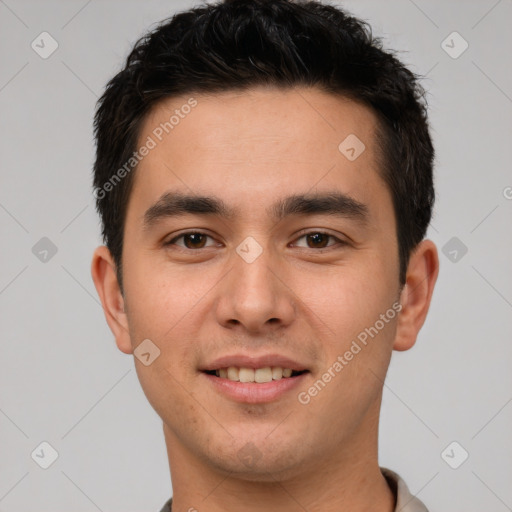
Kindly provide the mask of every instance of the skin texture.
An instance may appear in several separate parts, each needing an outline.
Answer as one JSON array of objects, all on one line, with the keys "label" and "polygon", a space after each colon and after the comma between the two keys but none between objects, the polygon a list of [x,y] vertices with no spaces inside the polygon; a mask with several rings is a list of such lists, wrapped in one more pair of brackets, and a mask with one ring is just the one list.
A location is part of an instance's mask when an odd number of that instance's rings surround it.
[{"label": "skin texture", "polygon": [[[147,398],[163,420],[174,494],[173,510],[243,511],[367,511],[388,512],[394,510],[394,498],[377,465],[377,435],[383,383],[393,349],[406,350],[412,347],[427,314],[438,271],[437,247],[429,240],[422,241],[411,256],[405,288],[400,289],[396,225],[390,193],[378,173],[375,139],[376,116],[366,107],[311,87],[282,90],[261,87],[242,92],[194,96],[198,105],[139,163],[127,210],[123,255],[124,298],[120,293],[113,261],[106,247],[98,247],[93,256],[92,275],[119,350],[129,355],[145,339],[151,339],[162,353],[149,367],[135,358],[137,373]],[[303,363],[309,370],[300,387],[269,403],[245,404],[232,401],[214,389],[199,368],[221,356],[238,353],[253,355],[277,353]],[[368,206],[367,222],[323,214],[289,216],[277,222],[266,211],[274,202],[292,194],[318,193],[339,191]],[[144,212],[168,191],[215,196],[239,211],[231,220],[214,215],[188,215],[164,219],[145,231]],[[296,395],[313,385],[364,330],[373,325],[398,300],[402,308],[307,405],[300,403]],[[170,98],[157,105],[144,121],[139,140],[143,143],[152,131],[190,98]],[[355,161],[349,161],[337,147],[350,134],[355,134],[367,147]],[[260,257],[248,264],[235,250],[246,237],[253,237],[263,249]],[[174,245],[164,246],[187,229],[207,234],[205,241],[178,239]],[[306,233],[328,232],[335,239],[307,240]],[[250,467],[239,455],[246,450],[255,457]]]}]

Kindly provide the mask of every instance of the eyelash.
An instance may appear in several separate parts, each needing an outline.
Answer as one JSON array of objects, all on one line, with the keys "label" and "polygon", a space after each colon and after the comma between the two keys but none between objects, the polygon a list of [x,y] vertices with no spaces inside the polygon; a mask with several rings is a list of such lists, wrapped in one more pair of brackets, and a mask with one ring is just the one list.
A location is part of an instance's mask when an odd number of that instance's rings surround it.
[{"label": "eyelash", "polygon": [[[303,238],[309,235],[316,234],[324,235],[330,238],[330,239],[334,239],[337,243],[320,248],[317,248],[316,251],[320,251],[330,249],[337,246],[345,246],[349,244],[346,241],[342,240],[335,236],[327,232],[319,230],[314,230],[301,233],[296,240]],[[190,231],[182,233],[165,243],[164,242],[164,246],[169,246],[176,245],[175,242],[180,239],[188,235],[195,234],[204,235],[208,237],[213,239],[212,236],[200,231]],[[204,248],[194,249],[190,249],[185,247],[177,246],[180,249],[186,251],[198,251]],[[301,247],[304,249],[311,249],[316,250],[315,248]]]}]

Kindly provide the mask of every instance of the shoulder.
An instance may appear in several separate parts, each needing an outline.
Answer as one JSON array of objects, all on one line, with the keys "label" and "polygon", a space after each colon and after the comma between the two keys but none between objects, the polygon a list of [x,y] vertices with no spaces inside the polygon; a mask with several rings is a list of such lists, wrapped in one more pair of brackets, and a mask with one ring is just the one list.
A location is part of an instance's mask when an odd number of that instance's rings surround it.
[{"label": "shoulder", "polygon": [[381,467],[381,472],[387,480],[388,484],[396,496],[396,504],[395,511],[406,512],[428,512],[428,510],[424,504],[418,498],[411,494],[404,480],[395,472],[387,468]]},{"label": "shoulder", "polygon": [[162,512],[172,512],[172,498],[170,498],[165,504],[161,510],[159,511]]}]

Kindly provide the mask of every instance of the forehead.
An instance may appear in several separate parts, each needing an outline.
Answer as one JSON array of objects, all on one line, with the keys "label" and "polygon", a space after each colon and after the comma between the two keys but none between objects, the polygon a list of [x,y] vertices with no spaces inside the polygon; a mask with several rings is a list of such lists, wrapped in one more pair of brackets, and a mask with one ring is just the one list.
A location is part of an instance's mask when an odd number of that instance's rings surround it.
[{"label": "forehead", "polygon": [[142,124],[138,142],[139,147],[145,144],[153,146],[137,167],[132,195],[136,195],[144,205],[155,201],[164,192],[175,189],[185,192],[209,193],[225,199],[229,204],[257,206],[262,203],[267,204],[287,192],[288,194],[337,189],[362,201],[369,200],[371,194],[387,194],[386,188],[377,171],[377,152],[375,140],[376,117],[369,108],[346,98],[323,92],[314,88],[296,88],[287,90],[261,87],[248,90],[174,97],[163,100],[152,109]]}]

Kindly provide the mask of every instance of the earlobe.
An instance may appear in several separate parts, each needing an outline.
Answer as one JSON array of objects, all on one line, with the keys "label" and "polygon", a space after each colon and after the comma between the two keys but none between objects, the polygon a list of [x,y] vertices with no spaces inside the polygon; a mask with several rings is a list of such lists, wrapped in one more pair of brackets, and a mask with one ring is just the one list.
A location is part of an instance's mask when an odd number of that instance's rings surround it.
[{"label": "earlobe", "polygon": [[401,293],[400,299],[402,307],[398,319],[396,335],[393,350],[402,351],[410,349],[416,341],[419,332],[425,321],[429,309],[434,288],[439,273],[439,261],[436,245],[430,240],[424,239],[415,249],[410,258],[406,278],[406,283]]},{"label": "earlobe", "polygon": [[120,290],[116,272],[116,267],[110,252],[106,246],[100,246],[94,252],[91,265],[91,273],[96,289],[101,301],[104,311],[106,320],[116,340],[116,344],[121,351],[130,355],[133,351],[129,334],[128,324],[124,300]]}]

